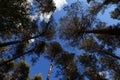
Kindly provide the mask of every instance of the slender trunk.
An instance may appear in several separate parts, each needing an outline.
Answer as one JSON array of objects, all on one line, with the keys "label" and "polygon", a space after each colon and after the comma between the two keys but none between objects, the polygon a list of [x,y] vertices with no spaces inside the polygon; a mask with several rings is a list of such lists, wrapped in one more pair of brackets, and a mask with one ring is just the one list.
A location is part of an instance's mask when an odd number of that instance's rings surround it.
[{"label": "slender trunk", "polygon": [[102,29],[90,30],[84,30],[79,32],[79,34],[82,33],[91,33],[98,34],[102,34],[115,35],[120,35],[120,28],[104,28],[106,29]]},{"label": "slender trunk", "polygon": [[22,53],[13,57],[13,58],[7,60],[1,63],[0,62],[0,66],[2,66],[14,60],[23,56],[32,52],[33,51],[35,50],[33,49],[30,50],[24,53]]},{"label": "slender trunk", "polygon": [[6,46],[15,44],[20,43],[27,41],[31,39],[34,39],[39,37],[43,34],[38,34],[40,35],[36,35],[36,36],[25,39],[21,40],[12,41],[10,42],[0,43],[0,47],[5,47]]},{"label": "slender trunk", "polygon": [[50,76],[52,71],[53,65],[54,56],[51,58],[49,70],[47,76],[46,80],[50,80]]},{"label": "slender trunk", "polygon": [[[36,36],[25,39],[21,40],[14,41],[2,43],[0,43],[0,47],[5,47],[6,46],[15,44],[20,43],[27,41],[31,39],[34,39],[44,35],[46,32],[47,31],[44,31],[38,35],[36,35]],[[48,28],[48,27],[51,21],[50,21],[46,24],[45,28],[46,27],[47,30]]]},{"label": "slender trunk", "polygon": [[102,53],[103,54],[105,54],[117,59],[120,60],[120,57],[114,54],[108,52],[100,49],[95,49],[98,51]]}]

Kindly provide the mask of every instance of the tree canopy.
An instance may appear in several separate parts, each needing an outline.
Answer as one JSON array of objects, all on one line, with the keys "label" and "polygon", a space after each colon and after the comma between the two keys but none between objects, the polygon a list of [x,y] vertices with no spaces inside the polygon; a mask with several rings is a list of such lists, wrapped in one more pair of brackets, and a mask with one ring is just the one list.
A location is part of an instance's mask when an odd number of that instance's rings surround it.
[{"label": "tree canopy", "polygon": [[[50,63],[46,80],[51,80],[52,71],[55,71],[56,71],[54,75],[57,79],[62,80],[116,80],[120,80],[120,55],[118,50],[120,49],[120,22],[116,24],[109,25],[98,18],[99,13],[104,14],[108,7],[112,5],[116,5],[115,6],[114,10],[110,12],[111,19],[120,21],[120,0],[103,0],[99,1],[95,0],[86,0],[86,2],[82,2],[79,0],[68,5],[63,8],[65,15],[59,19],[58,26],[54,14],[56,7],[54,0],[34,0],[30,2],[27,0],[0,0],[0,79],[3,80],[42,80],[42,73],[40,72],[32,77],[29,74],[31,66],[26,61],[26,57],[31,59],[30,60],[34,65],[39,59],[41,55],[50,61]],[[79,52],[75,51],[73,53],[70,49],[68,50],[65,49],[66,46],[63,45],[62,41],[66,41],[67,49],[70,47],[76,48]],[[51,16],[48,21],[39,19],[41,18],[39,17],[47,15]],[[55,70],[51,69],[56,68]],[[39,65],[42,66],[44,65]]]}]

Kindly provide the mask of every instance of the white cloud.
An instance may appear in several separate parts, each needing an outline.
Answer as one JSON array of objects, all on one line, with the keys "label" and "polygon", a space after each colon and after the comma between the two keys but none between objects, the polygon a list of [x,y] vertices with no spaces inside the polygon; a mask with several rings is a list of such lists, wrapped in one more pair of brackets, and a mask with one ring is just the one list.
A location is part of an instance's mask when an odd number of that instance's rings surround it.
[{"label": "white cloud", "polygon": [[43,14],[43,19],[46,21],[44,22],[48,22],[52,14],[52,12],[48,13]]},{"label": "white cloud", "polygon": [[29,41],[29,43],[31,43],[35,41],[35,39],[31,39],[27,41]]},{"label": "white cloud", "polygon": [[50,13],[39,14],[41,15],[37,14],[31,15],[29,16],[31,20],[31,21],[35,20],[39,18],[41,22],[42,21],[45,20],[43,21],[48,22],[50,18],[53,13],[54,12],[48,12]]},{"label": "white cloud", "polygon": [[61,10],[62,7],[66,4],[67,4],[67,1],[65,0],[53,0],[57,9],[57,10]]}]

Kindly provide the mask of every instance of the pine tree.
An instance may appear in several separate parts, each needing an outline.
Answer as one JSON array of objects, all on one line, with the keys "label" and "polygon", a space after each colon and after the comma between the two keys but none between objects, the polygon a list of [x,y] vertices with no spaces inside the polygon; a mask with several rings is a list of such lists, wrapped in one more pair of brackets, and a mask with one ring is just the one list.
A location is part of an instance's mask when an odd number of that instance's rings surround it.
[{"label": "pine tree", "polygon": [[[118,19],[119,21],[120,17],[119,14],[120,16],[120,9],[119,11],[120,5],[119,7],[120,4],[119,3],[120,1],[118,0],[105,0],[100,3],[99,1],[91,0],[87,0],[87,1],[90,5],[92,9],[92,13],[95,13],[97,14],[102,10],[106,9],[106,6],[108,6],[112,4],[112,5],[115,4],[116,6],[116,7],[111,13],[111,17],[114,19]],[[91,5],[91,3],[92,3],[92,4]],[[98,12],[96,12],[96,11],[97,11]]]},{"label": "pine tree", "polygon": [[46,57],[46,58],[50,59],[50,64],[47,76],[46,80],[50,80],[50,76],[52,71],[53,66],[53,62],[54,62],[57,56],[59,56],[62,51],[62,49],[59,43],[57,42],[52,42],[48,45],[48,49],[47,53],[48,53]]},{"label": "pine tree", "polygon": [[[71,40],[69,41],[78,42],[76,41],[80,42],[80,40],[88,35],[96,34],[112,36],[118,36],[120,35],[120,27],[119,27],[120,25],[119,24],[111,26],[107,26],[106,24],[102,22],[98,19],[96,18],[97,14],[93,14],[91,12],[91,8],[87,8],[87,6],[85,10],[83,7],[81,2],[80,4],[79,0],[78,2],[73,3],[69,6],[65,7],[64,9],[67,13],[64,17],[60,19],[60,27],[59,29],[60,33],[60,37],[64,39]],[[96,10],[95,13],[98,13],[101,9],[96,12]],[[102,28],[98,28],[98,26],[100,27]],[[95,8],[95,7],[96,6],[92,7]],[[92,11],[93,13],[94,13],[94,11]],[[117,40],[118,37],[116,37]],[[94,29],[93,27],[94,25]]]},{"label": "pine tree", "polygon": [[105,75],[102,75],[98,74],[102,71],[100,67],[98,66],[101,65],[97,63],[97,58],[93,55],[91,55],[87,53],[84,53],[80,55],[78,59],[79,59],[80,64],[82,64],[84,68],[84,77],[85,75],[88,79],[93,80],[97,80],[95,79],[100,80],[108,80],[103,76]]},{"label": "pine tree", "polygon": [[[21,51],[22,50],[21,48],[19,49],[20,51],[18,52],[18,50],[16,51],[16,54],[12,55],[13,57],[11,57],[10,59],[8,59],[0,63],[0,66],[4,65],[12,61],[16,60],[15,60],[24,56],[32,53],[35,53],[34,55],[40,56],[41,54],[44,53],[46,47],[46,43],[44,41],[41,41],[39,42],[34,46],[35,47],[25,52],[25,50]],[[22,47],[23,47],[23,46]],[[23,49],[24,49],[24,48]]]},{"label": "pine tree", "polygon": [[83,49],[87,52],[92,53],[96,53],[97,51],[98,54],[105,55],[115,58],[119,60],[120,58],[120,57],[116,55],[113,51],[114,51],[114,49],[112,50],[111,48],[105,49],[105,47],[102,47],[104,46],[99,44],[92,38],[94,37],[89,37],[86,39],[82,41],[84,42],[81,42],[80,49]]},{"label": "pine tree", "polygon": [[57,67],[60,71],[57,72],[58,77],[60,75],[65,76],[65,80],[73,80],[77,79],[82,80],[83,78],[84,77],[80,74],[76,65],[76,62],[74,60],[75,56],[76,55],[71,53],[70,55],[68,52],[65,51],[61,54],[63,55],[58,56],[58,57],[55,63],[57,66]]},{"label": "pine tree", "polygon": [[[85,74],[87,73],[88,78],[90,78],[92,80],[101,79],[99,80],[103,80],[107,79],[105,78],[106,72],[110,73],[106,75],[108,75],[113,78],[114,78],[115,75],[117,80],[119,77],[116,77],[119,75],[115,73],[119,73],[119,62],[118,62],[120,58],[120,57],[116,55],[113,51],[115,50],[113,48],[113,50],[108,47],[107,48],[102,45],[102,47],[99,42],[99,44],[91,37],[89,37],[86,39],[82,42],[81,41],[80,49],[84,49],[84,50],[86,53],[80,55],[79,60],[80,58],[80,64],[81,62],[84,66],[86,71],[87,68],[87,72]],[[115,67],[116,67],[118,71],[114,71],[115,69]],[[114,67],[110,66],[113,64],[115,65]],[[105,74],[102,73],[103,72],[105,71]],[[112,73],[114,75],[109,75]],[[93,72],[93,74],[90,73]],[[107,64],[108,64],[110,65],[106,65]],[[95,76],[96,73],[96,78]],[[97,70],[97,74],[96,72]],[[109,61],[111,62],[108,62]],[[90,67],[92,68],[89,68]],[[101,73],[101,76],[100,74]]]},{"label": "pine tree", "polygon": [[[15,80],[13,79],[26,80],[28,78],[29,70],[29,66],[25,61],[21,60],[21,61],[17,63],[13,61],[14,62],[7,63],[7,64],[2,66],[1,68],[0,66],[0,73],[1,71],[0,76],[0,77],[2,80],[6,79],[7,80]],[[3,61],[4,61],[4,60],[3,59]],[[10,72],[12,73],[9,73]]]},{"label": "pine tree", "polygon": [[42,80],[42,76],[43,75],[40,74],[36,75],[32,78],[28,79],[29,80]]}]

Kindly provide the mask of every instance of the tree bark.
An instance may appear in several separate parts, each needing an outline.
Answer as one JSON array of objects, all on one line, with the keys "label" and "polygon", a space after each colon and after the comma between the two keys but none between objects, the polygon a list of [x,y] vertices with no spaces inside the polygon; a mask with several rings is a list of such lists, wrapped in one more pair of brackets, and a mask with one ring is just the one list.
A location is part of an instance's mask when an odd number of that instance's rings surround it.
[{"label": "tree bark", "polygon": [[35,50],[33,49],[30,50],[24,53],[22,53],[13,57],[13,58],[7,60],[1,63],[0,62],[0,66],[2,66],[14,60],[23,56],[32,52],[33,51]]},{"label": "tree bark", "polygon": [[87,30],[79,31],[79,34],[84,33],[91,33],[98,34],[102,34],[115,35],[120,35],[120,28],[104,28],[106,29],[101,29],[91,30]]},{"label": "tree bark", "polygon": [[52,71],[53,66],[54,56],[52,56],[50,63],[49,69],[46,80],[50,80],[50,76]]},{"label": "tree bark", "polygon": [[39,37],[44,33],[40,33],[42,34],[36,35],[36,36],[25,39],[21,40],[14,41],[2,43],[0,43],[0,47],[5,47],[6,46],[15,44],[20,43],[27,41],[31,39],[34,39]]},{"label": "tree bark", "polygon": [[[47,31],[44,31],[38,35],[36,35],[36,36],[25,39],[21,40],[14,41],[2,43],[0,43],[0,47],[5,47],[6,46],[15,44],[20,43],[27,41],[31,39],[34,39],[44,35],[46,32]],[[50,21],[46,24],[45,28],[46,27],[47,30],[48,28],[48,27],[51,21]]]}]

